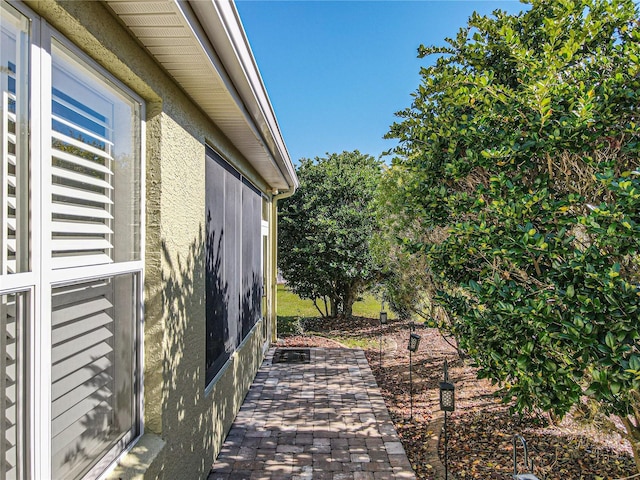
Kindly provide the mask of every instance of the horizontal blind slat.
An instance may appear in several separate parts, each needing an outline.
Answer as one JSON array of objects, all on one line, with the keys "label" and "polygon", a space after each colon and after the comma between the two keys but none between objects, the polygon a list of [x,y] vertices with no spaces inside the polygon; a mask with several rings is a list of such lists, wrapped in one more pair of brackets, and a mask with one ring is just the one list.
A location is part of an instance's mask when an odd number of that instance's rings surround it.
[{"label": "horizontal blind slat", "polygon": [[102,374],[95,377],[90,384],[84,384],[79,386],[75,389],[60,397],[52,402],[52,417],[54,418],[71,409],[85,398],[90,396],[95,392],[113,380],[109,375]]},{"label": "horizontal blind slat", "polygon": [[112,215],[107,210],[86,206],[70,205],[57,202],[53,202],[51,206],[53,215],[66,215],[80,217],[102,219],[113,219]]},{"label": "horizontal blind slat", "polygon": [[98,376],[103,374],[111,365],[111,361],[107,357],[102,357],[81,369],[60,379],[55,379],[52,383],[52,401],[71,391],[78,386],[93,379]]},{"label": "horizontal blind slat", "polygon": [[[78,318],[79,310],[77,305],[69,305],[68,307],[56,309],[52,314],[52,323],[54,327],[72,320]],[[82,303],[82,315],[88,315],[103,311],[112,307],[111,301],[103,297],[97,297]]]},{"label": "horizontal blind slat", "polygon": [[[93,430],[97,430],[100,428],[106,429],[108,426],[106,420],[111,411],[111,406],[104,404],[104,411],[98,412],[92,420],[92,424],[90,428],[86,422],[81,419],[71,425],[52,439],[52,451],[53,463],[59,462],[61,465],[68,462],[63,458],[59,458],[58,453],[66,454],[68,445],[75,441],[79,441],[84,433],[91,428]],[[82,438],[82,450],[91,451],[91,438],[87,439]],[[103,419],[102,423],[99,418]],[[101,444],[105,442],[97,442]]]},{"label": "horizontal blind slat", "polygon": [[52,137],[54,140],[58,140],[77,148],[80,150],[84,150],[105,159],[112,159],[111,155],[107,152],[66,135],[56,131],[52,131]]},{"label": "horizontal blind slat", "polygon": [[65,186],[58,184],[52,184],[52,194],[74,199],[111,205],[113,202],[108,196],[99,193],[81,189]]},{"label": "horizontal blind slat", "polygon": [[52,221],[52,230],[54,234],[63,233],[91,234],[95,235],[102,234],[113,234],[112,230],[106,225],[102,223],[82,222],[74,222]]},{"label": "horizontal blind slat", "polygon": [[52,422],[52,434],[54,437],[61,432],[77,421],[83,419],[87,414],[91,412],[97,407],[110,399],[112,395],[111,391],[106,388],[102,388],[91,393],[90,395],[74,405],[68,410],[54,418]]},{"label": "horizontal blind slat", "polygon": [[86,350],[71,356],[57,363],[52,366],[52,378],[61,378],[72,373],[85,365],[89,364],[97,359],[107,355],[113,352],[112,348],[107,342],[102,342],[92,346]]},{"label": "horizontal blind slat", "polygon": [[70,349],[68,345],[64,344],[60,346],[54,346],[52,349],[52,362],[57,362],[73,355],[77,350],[83,350],[101,342],[111,338],[113,336],[110,330],[105,328],[101,328],[81,337],[74,342],[73,349]]},{"label": "horizontal blind slat", "polygon": [[113,263],[113,261],[107,254],[96,254],[92,255],[82,255],[74,256],[56,257],[52,258],[52,269],[70,268],[83,266]]},{"label": "horizontal blind slat", "polygon": [[68,152],[67,152],[54,148],[53,149],[52,157],[57,159],[66,161],[77,165],[83,168],[90,169],[102,174],[113,175],[113,172],[106,166],[100,163],[86,159]]},{"label": "horizontal blind slat", "polygon": [[85,135],[87,135],[99,142],[102,142],[111,146],[114,144],[111,142],[105,137],[83,127],[77,123],[69,121],[63,117],[56,115],[52,115],[52,119],[77,131]]},{"label": "horizontal blind slat", "polygon": [[104,239],[82,238],[56,238],[50,242],[52,252],[65,252],[69,251],[74,252],[104,250],[113,248],[111,243]]},{"label": "horizontal blind slat", "polygon": [[81,285],[71,285],[63,287],[57,287],[56,292],[52,299],[52,304],[56,312],[62,306],[78,303],[81,301],[90,301],[98,297],[108,296],[112,290],[107,282],[103,280],[98,280],[90,283],[84,283]]},{"label": "horizontal blind slat", "polygon": [[100,178],[75,172],[71,170],[59,167],[54,166],[52,169],[52,175],[55,176],[60,177],[82,183],[109,190],[114,190],[110,183]]},{"label": "horizontal blind slat", "polygon": [[55,346],[59,344],[109,324],[112,322],[112,318],[105,313],[100,313],[88,316],[80,320],[66,323],[64,326],[59,326],[53,329],[52,334],[52,341]]}]

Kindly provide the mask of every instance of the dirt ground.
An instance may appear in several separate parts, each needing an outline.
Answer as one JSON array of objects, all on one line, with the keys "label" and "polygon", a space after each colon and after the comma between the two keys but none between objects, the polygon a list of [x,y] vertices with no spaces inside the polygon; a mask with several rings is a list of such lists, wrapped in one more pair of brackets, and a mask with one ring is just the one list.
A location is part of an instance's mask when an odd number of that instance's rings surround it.
[{"label": "dirt ground", "polygon": [[[487,381],[477,379],[474,368],[467,362],[460,360],[455,351],[436,330],[417,324],[414,331],[421,337],[418,351],[412,355],[410,376],[408,344],[410,326],[408,322],[392,321],[381,328],[378,319],[355,318],[308,321],[305,327],[306,335],[287,337],[280,340],[281,345],[331,348],[341,345],[327,337],[352,338],[359,341],[368,340],[369,347],[365,351],[369,363],[418,478],[436,480],[441,473],[433,461],[433,438],[441,433],[443,412],[439,408],[439,384],[443,379],[443,363],[448,360],[450,382],[455,384],[455,411],[447,416],[449,477],[457,480],[478,479],[510,479],[513,472],[513,436],[518,433],[526,439],[530,457],[534,462],[534,472],[539,478],[549,480],[597,480],[640,479],[632,458],[629,445],[616,434],[584,420],[577,414],[568,416],[557,425],[550,424],[547,416],[522,416],[512,413],[496,394],[497,389]],[[444,463],[444,439],[440,434],[439,457]],[[520,461],[519,472],[524,473],[524,465]],[[410,393],[413,387],[413,408]],[[382,337],[382,357],[379,349]],[[519,447],[519,459],[523,450]]]}]

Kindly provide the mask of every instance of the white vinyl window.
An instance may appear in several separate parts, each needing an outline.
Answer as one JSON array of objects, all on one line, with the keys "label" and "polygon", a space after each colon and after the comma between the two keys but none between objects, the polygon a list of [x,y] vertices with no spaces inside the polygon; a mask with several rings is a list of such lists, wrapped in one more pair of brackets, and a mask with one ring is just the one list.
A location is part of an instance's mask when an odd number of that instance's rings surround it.
[{"label": "white vinyl window", "polygon": [[99,477],[141,433],[141,377],[140,368],[143,267],[143,106],[141,101],[24,6],[0,0],[0,91],[2,95],[0,153],[0,330],[0,409],[5,419],[0,429],[0,478],[22,480],[46,478],[68,480]]},{"label": "white vinyl window", "polygon": [[3,420],[0,424],[0,438],[4,440],[0,445],[0,477],[6,480],[24,478],[24,462],[25,452],[23,411],[25,407],[24,401],[25,391],[25,367],[24,363],[25,321],[29,316],[29,294],[24,292],[0,295],[0,355],[2,359],[0,375],[0,391],[5,392],[0,397],[0,410]]}]

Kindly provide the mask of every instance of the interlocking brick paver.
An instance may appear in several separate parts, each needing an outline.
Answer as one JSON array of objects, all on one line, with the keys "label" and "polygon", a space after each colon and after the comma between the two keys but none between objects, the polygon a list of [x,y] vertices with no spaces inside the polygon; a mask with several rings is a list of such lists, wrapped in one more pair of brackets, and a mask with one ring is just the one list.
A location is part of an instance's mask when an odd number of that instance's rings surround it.
[{"label": "interlocking brick paver", "polygon": [[272,363],[274,348],[270,351],[258,373],[207,480],[256,479],[323,480],[416,479],[362,350],[312,348],[310,363]]}]

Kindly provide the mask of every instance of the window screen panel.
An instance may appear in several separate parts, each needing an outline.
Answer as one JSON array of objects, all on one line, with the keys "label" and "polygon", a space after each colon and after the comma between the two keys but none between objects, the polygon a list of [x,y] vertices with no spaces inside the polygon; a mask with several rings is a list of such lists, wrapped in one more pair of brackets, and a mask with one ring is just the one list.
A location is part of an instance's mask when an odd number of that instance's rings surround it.
[{"label": "window screen panel", "polygon": [[224,261],[224,278],[228,291],[228,316],[227,321],[229,332],[229,339],[224,347],[233,352],[241,341],[242,329],[240,323],[241,314],[240,307],[242,255],[241,233],[241,184],[240,180],[225,171],[225,193],[224,204],[225,208],[224,231],[225,256]]},{"label": "window screen panel", "polygon": [[206,258],[207,265],[206,296],[206,385],[210,382],[260,318],[262,289],[261,234],[262,198],[260,192],[244,180],[241,175],[211,149],[207,148],[206,165],[206,200],[205,211],[207,227]]},{"label": "window screen panel", "polygon": [[262,277],[261,256],[261,218],[262,214],[261,203],[261,195],[251,186],[244,183],[242,191],[242,318],[242,338],[246,336],[259,319],[261,308]]},{"label": "window screen panel", "polygon": [[207,156],[206,163],[206,206],[205,210],[206,222],[206,276],[205,280],[206,298],[206,383],[210,382],[229,357],[230,351],[224,346],[229,344],[230,335],[227,322],[229,305],[229,289],[224,277],[225,256],[224,227],[225,170],[215,161]]}]

